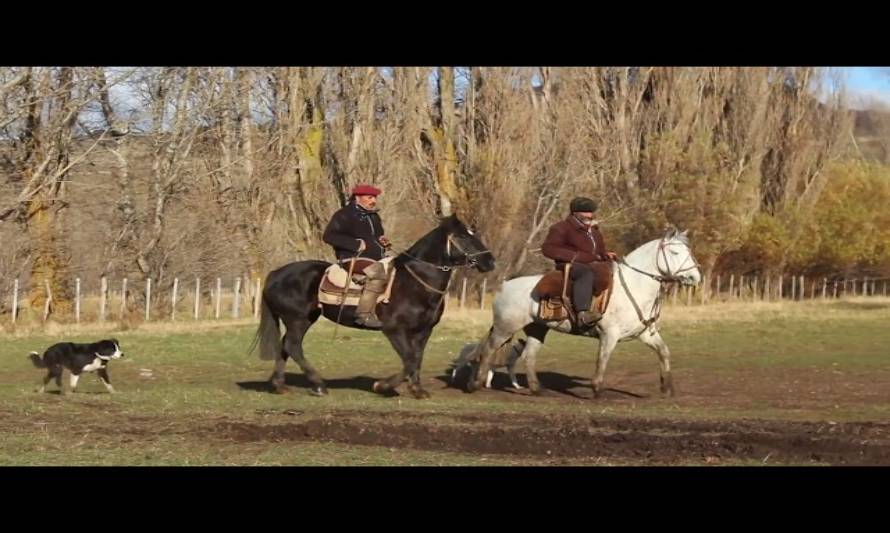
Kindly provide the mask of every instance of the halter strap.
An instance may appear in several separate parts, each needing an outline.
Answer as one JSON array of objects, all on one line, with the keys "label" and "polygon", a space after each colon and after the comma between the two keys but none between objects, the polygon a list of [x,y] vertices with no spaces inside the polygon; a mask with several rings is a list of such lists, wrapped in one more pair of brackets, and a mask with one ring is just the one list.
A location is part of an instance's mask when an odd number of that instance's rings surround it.
[{"label": "halter strap", "polygon": [[491,254],[490,250],[481,251],[483,252],[468,253],[459,245],[457,241],[453,239],[453,235],[449,233],[446,242],[446,258],[450,260],[452,258],[451,253],[452,244],[464,257],[466,263],[457,265],[439,265],[419,258],[412,255],[406,250],[399,253],[399,255],[405,255],[413,260],[435,268],[443,272],[448,272],[456,268],[472,267],[476,262],[469,260],[479,255]]},{"label": "halter strap", "polygon": [[448,285],[447,283],[445,290],[440,290],[433,287],[426,282],[421,278],[406,264],[404,266],[410,275],[429,291],[442,295],[446,294],[450,285],[451,279],[449,275]]},{"label": "halter strap", "polygon": [[643,312],[634,298],[626,283],[621,267],[619,265],[618,270],[620,283],[637,314],[638,318],[644,326],[644,330],[649,328],[657,321],[660,316],[661,305],[661,301],[664,291],[664,283],[659,287],[659,291],[653,304],[651,316],[648,319],[644,317]]},{"label": "halter strap", "polygon": [[[684,268],[680,268],[672,273],[670,269],[665,249],[669,246],[679,244],[677,243],[666,243],[663,237],[658,244],[658,252],[656,252],[656,268],[660,271],[656,275],[637,268],[627,263],[622,256],[620,263],[635,271],[661,283],[681,282],[677,274],[701,267],[694,258],[690,250],[688,256],[680,266],[685,265],[687,261],[692,260],[692,266]],[[664,260],[665,266],[667,273],[662,272],[658,264],[659,251]]]}]

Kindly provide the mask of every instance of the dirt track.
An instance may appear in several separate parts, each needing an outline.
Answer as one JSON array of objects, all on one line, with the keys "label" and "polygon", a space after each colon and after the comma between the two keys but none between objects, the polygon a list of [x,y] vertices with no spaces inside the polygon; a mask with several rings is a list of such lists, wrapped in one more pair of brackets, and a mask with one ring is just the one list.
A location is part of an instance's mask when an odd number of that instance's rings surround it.
[{"label": "dirt track", "polygon": [[852,423],[769,422],[765,421],[703,422],[618,418],[603,418],[482,415],[450,416],[448,424],[437,423],[420,414],[346,411],[319,418],[288,422],[287,417],[303,418],[300,411],[263,412],[269,424],[221,422],[207,429],[216,437],[241,443],[306,441],[479,454],[492,454],[545,459],[553,463],[588,463],[609,462],[643,464],[713,463],[749,461],[801,464],[866,465],[890,465],[890,424]]},{"label": "dirt track", "polygon": [[[589,381],[580,376],[542,372],[542,382],[548,389],[542,398],[504,390],[507,376],[497,375],[494,390],[482,392],[486,400],[514,405],[520,413],[508,415],[482,411],[470,414],[372,411],[335,409],[325,416],[296,409],[259,411],[259,421],[220,421],[206,428],[209,437],[241,443],[285,442],[326,442],[416,450],[530,458],[534,463],[559,464],[778,464],[890,465],[890,422],[832,422],[831,410],[837,402],[868,404],[885,401],[874,380],[888,377],[882,373],[852,376],[834,372],[773,370],[766,374],[740,371],[725,377],[688,375],[681,381],[684,391],[676,400],[662,400],[652,393],[652,373],[616,372],[612,378],[638,393],[609,389],[602,401],[589,401]],[[601,413],[600,407],[658,402],[694,410],[715,404],[744,411],[752,408],[752,398],[776,408],[817,410],[826,414],[825,421],[759,420],[752,416],[713,421],[668,417],[617,416]],[[526,402],[564,405],[566,411],[553,415],[520,412]],[[446,376],[429,379],[429,388],[435,395],[464,396],[455,388],[443,388]],[[302,378],[288,375],[296,401],[304,392]],[[340,383],[343,388],[364,388],[367,383]]]}]

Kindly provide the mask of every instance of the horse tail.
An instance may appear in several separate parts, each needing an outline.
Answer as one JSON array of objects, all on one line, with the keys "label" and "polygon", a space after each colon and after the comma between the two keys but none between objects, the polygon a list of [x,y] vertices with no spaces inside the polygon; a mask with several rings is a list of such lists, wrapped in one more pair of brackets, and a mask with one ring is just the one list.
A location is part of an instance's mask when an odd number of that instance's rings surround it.
[{"label": "horse tail", "polygon": [[259,358],[262,360],[272,360],[281,355],[282,347],[281,335],[278,318],[273,314],[264,297],[261,297],[261,311],[260,322],[254,339],[248,353],[252,353],[259,344]]}]

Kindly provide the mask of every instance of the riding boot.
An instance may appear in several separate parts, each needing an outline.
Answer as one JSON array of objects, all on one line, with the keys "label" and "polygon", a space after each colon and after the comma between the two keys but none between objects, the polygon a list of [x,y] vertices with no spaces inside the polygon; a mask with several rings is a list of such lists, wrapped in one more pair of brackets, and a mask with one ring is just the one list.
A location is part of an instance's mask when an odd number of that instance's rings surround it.
[{"label": "riding boot", "polygon": [[374,314],[378,296],[385,291],[388,280],[382,265],[375,263],[364,270],[367,280],[360,297],[356,312],[356,323],[363,326],[373,328],[380,328],[384,325]]}]

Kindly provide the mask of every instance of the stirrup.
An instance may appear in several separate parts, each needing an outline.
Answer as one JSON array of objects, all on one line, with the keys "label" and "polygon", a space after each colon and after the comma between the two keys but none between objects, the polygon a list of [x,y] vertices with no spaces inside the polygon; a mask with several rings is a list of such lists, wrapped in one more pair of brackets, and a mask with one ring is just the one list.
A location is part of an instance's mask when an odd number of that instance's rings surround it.
[{"label": "stirrup", "polygon": [[[578,320],[580,324],[586,327],[591,327],[597,322],[602,319],[603,315],[597,311],[591,310],[577,312]],[[581,316],[584,315],[584,318]]]},{"label": "stirrup", "polygon": [[379,328],[383,326],[383,323],[372,312],[366,315],[356,316],[355,322],[360,325],[375,328]]}]

